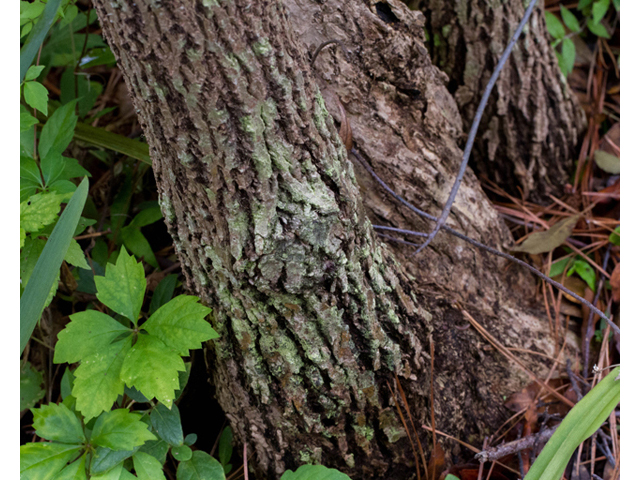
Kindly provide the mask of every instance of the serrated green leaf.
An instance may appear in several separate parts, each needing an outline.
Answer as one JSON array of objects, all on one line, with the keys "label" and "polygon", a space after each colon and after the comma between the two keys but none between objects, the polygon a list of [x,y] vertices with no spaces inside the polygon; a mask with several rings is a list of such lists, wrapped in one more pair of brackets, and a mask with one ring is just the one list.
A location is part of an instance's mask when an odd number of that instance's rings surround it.
[{"label": "serrated green leaf", "polygon": [[321,465],[303,465],[294,472],[290,470],[285,471],[280,480],[350,480],[348,476],[334,469],[330,469]]},{"label": "serrated green leaf", "polygon": [[129,226],[122,228],[120,237],[125,247],[137,257],[142,259],[154,268],[159,268],[158,264],[152,249],[148,241],[137,227]]},{"label": "serrated green leaf", "polygon": [[81,458],[68,465],[59,473],[54,478],[54,480],[87,480],[85,469],[86,459],[86,452],[81,457]]},{"label": "serrated green leaf", "polygon": [[183,442],[183,433],[180,414],[177,405],[173,404],[171,410],[162,404],[158,404],[152,411],[150,415],[151,424],[157,432],[159,437],[168,443],[173,446],[180,446]]},{"label": "serrated green leaf", "polygon": [[176,274],[169,274],[158,284],[154,291],[149,308],[149,314],[153,315],[157,309],[171,300],[175,289],[178,277]]},{"label": "serrated green leaf", "polygon": [[44,159],[50,154],[62,154],[69,144],[73,137],[73,133],[77,122],[77,117],[75,113],[75,100],[62,106],[55,111],[43,127],[38,148],[40,158]]},{"label": "serrated green leaf", "polygon": [[72,394],[77,400],[77,408],[87,420],[98,416],[101,412],[108,411],[116,400],[118,396],[124,393],[124,383],[120,378],[120,374],[124,360],[131,347],[131,338],[129,337],[112,344],[91,356],[85,357],[75,372],[76,379],[74,383]]},{"label": "serrated green leaf", "polygon": [[125,476],[124,473],[129,473],[124,468],[123,463],[119,463],[110,469],[104,472],[97,474],[91,474],[91,480],[124,480],[130,478]]},{"label": "serrated green leaf", "polygon": [[548,31],[552,37],[558,39],[562,39],[565,35],[565,30],[563,25],[561,21],[553,14],[545,10],[545,17]]},{"label": "serrated green leaf", "polygon": [[72,235],[84,206],[88,191],[88,181],[86,177],[80,184],[54,228],[50,237],[32,273],[33,278],[27,285],[23,294],[20,299],[20,348],[22,353],[41,314],[52,285],[59,274],[61,265]]},{"label": "serrated green leaf", "polygon": [[33,368],[29,362],[25,362],[25,364],[21,366],[20,375],[20,410],[22,411],[33,406],[44,397],[45,391],[42,387],[43,382],[43,378],[41,373]]},{"label": "serrated green leaf", "polygon": [[130,457],[142,447],[137,447],[128,451],[116,451],[103,447],[97,447],[94,454],[92,455],[90,467],[90,473],[93,479],[95,475],[107,472]]},{"label": "serrated green leaf", "polygon": [[69,444],[81,444],[85,439],[82,426],[76,415],[63,404],[51,404],[44,405],[37,409],[32,409],[34,418],[33,425],[36,431],[37,435],[48,440]]},{"label": "serrated green leaf", "polygon": [[599,0],[593,3],[592,12],[593,23],[600,23],[600,22],[606,13],[608,9],[610,4],[610,0]]},{"label": "serrated green leaf", "polygon": [[36,443],[30,443],[20,446],[20,480],[49,480],[53,478],[81,448],[81,445],[71,445],[56,443],[47,443],[40,442]]},{"label": "serrated green leaf", "polygon": [[561,55],[562,59],[561,65],[561,69],[565,77],[569,75],[573,69],[575,62],[576,55],[576,51],[574,43],[570,38],[565,38],[562,42],[562,51]]},{"label": "serrated green leaf", "polygon": [[61,204],[64,200],[64,196],[54,193],[45,192],[34,195],[20,204],[20,226],[24,228],[26,232],[36,232],[42,229],[43,227],[52,223],[57,219]]},{"label": "serrated green leaf", "polygon": [[136,325],[143,301],[146,287],[145,273],[142,264],[138,263],[134,257],[129,255],[123,247],[115,265],[107,264],[104,277],[94,277],[97,289],[97,298],[103,303],[117,313],[128,318]]},{"label": "serrated green leaf", "polygon": [[38,120],[29,112],[25,106],[21,104],[20,107],[20,131],[23,132],[31,129],[34,125],[38,123]]},{"label": "serrated green leaf", "polygon": [[163,465],[166,461],[166,456],[168,452],[170,447],[168,443],[161,439],[147,441],[142,447],[138,450],[149,454],[155,458]]},{"label": "serrated green leaf", "polygon": [[233,436],[231,428],[227,425],[223,430],[220,439],[218,453],[219,459],[223,466],[229,463],[232,455],[232,440]]},{"label": "serrated green leaf", "polygon": [[599,383],[579,402],[571,409],[531,467],[524,480],[556,480],[561,477],[570,459],[578,445],[595,433],[620,401],[620,383],[619,379],[620,367],[616,368]]},{"label": "serrated green leaf", "polygon": [[614,231],[610,234],[609,239],[610,242],[615,245],[620,246],[620,225],[618,225]]},{"label": "serrated green leaf", "polygon": [[108,349],[115,339],[127,332],[133,332],[111,317],[101,312],[94,310],[86,310],[70,316],[71,322],[59,333],[54,355],[54,363],[75,363]]},{"label": "serrated green leaf", "polygon": [[37,66],[33,65],[29,67],[25,76],[25,81],[35,80],[40,74],[45,67],[44,65]]},{"label": "serrated green leaf", "polygon": [[20,248],[22,249],[24,245],[24,243],[26,239],[26,232],[21,226],[20,228]]},{"label": "serrated green leaf", "polygon": [[95,446],[100,446],[116,450],[121,450],[126,451],[143,445],[145,441],[157,439],[156,436],[148,430],[148,426],[140,420],[142,416],[136,413],[131,413],[126,409],[117,409],[101,414],[98,418],[95,423],[91,436],[91,444]]},{"label": "serrated green leaf", "polygon": [[159,339],[151,335],[139,335],[137,343],[131,349],[124,361],[121,372],[121,378],[128,386],[134,386],[144,395],[150,399],[155,397],[166,406],[170,408],[175,397],[175,390],[179,388],[178,371],[185,371],[185,366],[179,354],[167,346]]},{"label": "serrated green leaf", "polygon": [[587,284],[594,293],[596,289],[596,277],[595,270],[585,261],[580,259],[576,259],[572,267],[571,266],[572,274],[574,270]]},{"label": "serrated green leaf", "polygon": [[592,18],[587,19],[587,25],[590,31],[596,35],[600,37],[606,38],[609,39],[610,35],[604,26],[600,23],[598,23],[594,22]]},{"label": "serrated green leaf", "polygon": [[615,175],[620,173],[620,158],[607,152],[600,150],[594,151],[594,159],[599,168],[608,173],[614,174]]},{"label": "serrated green leaf", "polygon": [[135,468],[137,478],[144,480],[166,480],[162,468],[162,464],[157,459],[150,455],[139,451],[133,457],[134,468]]},{"label": "serrated green leaf", "polygon": [[219,336],[211,326],[204,318],[210,313],[211,309],[198,303],[198,297],[192,296],[180,295],[158,309],[145,323],[143,327],[148,333],[157,337],[171,348],[177,350],[181,356],[189,356],[189,349],[201,349],[201,343],[215,338]]},{"label": "serrated green leaf", "polygon": [[90,269],[90,266],[88,264],[83,251],[80,246],[76,240],[72,239],[70,243],[69,248],[65,256],[65,261],[70,264],[77,267],[85,269]]},{"label": "serrated green leaf", "polygon": [[532,254],[537,254],[551,251],[563,244],[566,239],[570,236],[576,224],[580,218],[580,215],[575,215],[559,221],[546,231],[542,232],[536,232],[530,235],[522,244],[511,249],[513,251],[526,252]]},{"label": "serrated green leaf", "polygon": [[48,113],[48,91],[43,85],[35,81],[25,82],[23,87],[24,91],[24,98],[26,103],[33,108],[34,108],[41,112],[46,116]]},{"label": "serrated green leaf", "polygon": [[189,461],[192,458],[193,452],[189,446],[185,445],[177,446],[171,447],[171,452],[173,457],[177,460],[181,462]]},{"label": "serrated green leaf", "polygon": [[564,23],[571,31],[576,32],[580,31],[580,25],[578,20],[572,12],[561,4],[560,6],[562,19]]}]

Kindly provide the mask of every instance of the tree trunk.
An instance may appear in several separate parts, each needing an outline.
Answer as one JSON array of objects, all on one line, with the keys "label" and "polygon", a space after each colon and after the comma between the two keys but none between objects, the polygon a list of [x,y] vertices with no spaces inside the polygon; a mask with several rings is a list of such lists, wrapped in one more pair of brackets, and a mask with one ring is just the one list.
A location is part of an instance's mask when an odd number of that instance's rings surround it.
[{"label": "tree trunk", "polygon": [[[452,304],[458,299],[506,346],[551,353],[554,347],[545,323],[529,310],[532,279],[512,269],[505,273],[503,263],[440,234],[421,258],[405,258],[403,247],[390,250],[373,232],[369,218],[392,225],[421,229],[426,225],[389,201],[361,168],[356,166],[360,186],[309,65],[310,48],[337,36],[351,53],[348,61],[340,53],[322,52],[315,67],[333,112],[338,116],[337,96],[345,103],[357,148],[399,192],[418,206],[436,214],[444,201],[462,155],[455,143],[460,131],[460,118],[438,70],[432,66],[421,38],[420,16],[394,1],[389,8],[362,2],[256,2],[180,1],[94,0],[103,29],[122,70],[149,144],[159,191],[159,201],[185,274],[187,288],[214,308],[213,324],[222,337],[214,342],[209,357],[215,392],[238,439],[250,443],[257,477],[272,478],[302,463],[317,462],[340,469],[354,478],[403,478],[414,470],[410,444],[396,408],[398,378],[424,447],[431,435],[419,427],[430,418],[430,334],[435,345],[436,427],[474,444],[506,418],[501,399],[529,381],[471,329],[457,330],[465,322]],[[512,241],[472,174],[468,174],[454,207],[450,224],[498,248]],[[531,368],[544,375],[547,367],[538,361]]]},{"label": "tree trunk", "polygon": [[[548,194],[560,196],[573,168],[579,137],[586,127],[585,115],[559,69],[555,55],[551,47],[543,13],[544,2],[539,0],[532,15],[497,82],[480,125],[472,156],[472,165],[475,171],[485,175],[519,198],[518,186],[526,196],[538,201],[548,202]],[[500,57],[522,18],[529,1],[517,0],[488,1],[484,0],[421,0],[416,2],[425,15],[429,49],[434,63],[449,76],[448,89],[454,96],[462,117],[465,131],[469,129],[486,85]]]}]

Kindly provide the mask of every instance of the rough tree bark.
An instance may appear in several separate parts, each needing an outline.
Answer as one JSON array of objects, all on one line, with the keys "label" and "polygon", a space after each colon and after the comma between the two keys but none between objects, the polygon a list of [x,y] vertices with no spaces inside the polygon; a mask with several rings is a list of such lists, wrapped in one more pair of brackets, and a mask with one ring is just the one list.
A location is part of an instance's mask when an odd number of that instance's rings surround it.
[{"label": "rough tree bark", "polygon": [[[452,303],[459,299],[506,346],[551,353],[554,345],[543,321],[526,304],[532,293],[531,279],[452,239],[440,235],[423,257],[406,259],[402,250],[386,246],[374,234],[369,220],[424,230],[424,224],[390,202],[360,168],[353,169],[329,111],[339,119],[337,96],[346,104],[357,148],[396,189],[421,208],[437,214],[462,156],[455,143],[461,127],[460,117],[438,70],[432,66],[421,38],[420,15],[395,2],[388,4],[396,19],[390,22],[385,7],[367,2],[259,2],[94,0],[105,34],[119,62],[150,147],[162,209],[182,265],[187,287],[214,308],[213,324],[222,337],[211,345],[210,366],[217,397],[237,437],[251,445],[253,466],[259,478],[275,478],[286,469],[312,460],[339,468],[354,478],[402,478],[413,471],[414,458],[394,404],[395,376],[399,378],[416,425],[429,422],[430,334],[435,346],[436,427],[474,443],[506,418],[501,397],[519,389],[528,380],[471,330],[454,329],[464,323]],[[466,177],[449,223],[498,249],[511,241],[510,234],[487,202],[473,174]],[[309,65],[310,48],[337,36],[351,54],[323,52],[315,66],[329,109]],[[546,366],[538,361],[532,369],[546,374]],[[431,436],[421,430],[423,446]]]},{"label": "rough tree bark", "polygon": [[[497,82],[480,126],[472,157],[474,170],[485,175],[519,198],[517,187],[534,200],[548,202],[548,194],[561,195],[573,168],[579,137],[586,125],[585,115],[560,70],[549,40],[543,13],[544,1],[539,0],[530,20]],[[422,0],[412,3],[419,7],[425,15],[429,49],[434,63],[449,76],[447,87],[454,96],[462,117],[465,131],[469,129],[484,89],[500,57],[522,17],[529,1],[515,0],[488,1],[484,0]]]}]

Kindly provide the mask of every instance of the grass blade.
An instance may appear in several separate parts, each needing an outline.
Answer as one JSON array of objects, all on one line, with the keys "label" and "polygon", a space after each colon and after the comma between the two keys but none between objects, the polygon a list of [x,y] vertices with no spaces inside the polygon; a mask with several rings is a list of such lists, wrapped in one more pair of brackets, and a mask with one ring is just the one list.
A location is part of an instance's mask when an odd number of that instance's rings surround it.
[{"label": "grass blade", "polygon": [[127,137],[85,124],[78,122],[75,129],[74,138],[89,144],[118,152],[141,161],[150,165],[152,164],[149,154],[149,148],[147,144]]},{"label": "grass blade", "polygon": [[42,312],[45,302],[65,255],[85,204],[88,192],[88,180],[85,176],[61,216],[44,248],[38,260],[31,276],[20,299],[20,348],[22,353]]},{"label": "grass blade", "polygon": [[20,82],[22,83],[26,73],[53,23],[55,15],[60,5],[62,0],[49,0],[40,19],[33,28],[23,46],[20,53]]},{"label": "grass blade", "polygon": [[544,448],[523,480],[559,480],[563,473],[575,449],[585,440],[596,432],[620,401],[620,381],[618,377],[620,373],[620,367],[616,368],[587,394],[584,398],[573,407]]}]

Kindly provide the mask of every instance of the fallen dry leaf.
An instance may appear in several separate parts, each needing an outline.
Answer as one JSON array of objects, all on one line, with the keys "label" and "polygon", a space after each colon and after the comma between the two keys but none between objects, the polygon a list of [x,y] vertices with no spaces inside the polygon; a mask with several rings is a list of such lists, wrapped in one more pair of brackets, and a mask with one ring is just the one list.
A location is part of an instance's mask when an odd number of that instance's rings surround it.
[{"label": "fallen dry leaf", "polygon": [[515,246],[510,250],[518,252],[524,252],[532,254],[538,254],[552,251],[559,246],[563,244],[566,239],[572,234],[573,229],[580,218],[580,215],[575,215],[570,217],[560,220],[546,231],[542,232],[536,232],[532,234],[520,245]]},{"label": "fallen dry leaf", "polygon": [[610,284],[612,288],[612,297],[615,302],[620,302],[620,264],[618,263],[612,272],[610,280]]}]

